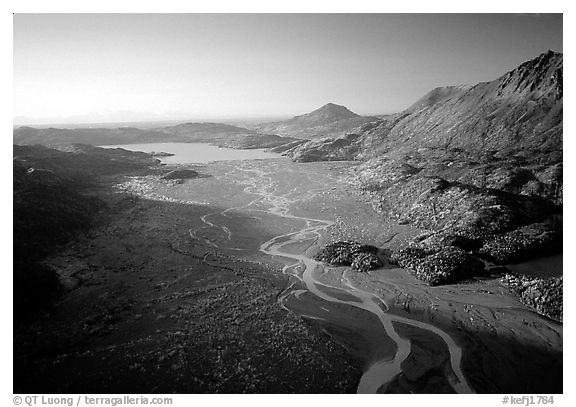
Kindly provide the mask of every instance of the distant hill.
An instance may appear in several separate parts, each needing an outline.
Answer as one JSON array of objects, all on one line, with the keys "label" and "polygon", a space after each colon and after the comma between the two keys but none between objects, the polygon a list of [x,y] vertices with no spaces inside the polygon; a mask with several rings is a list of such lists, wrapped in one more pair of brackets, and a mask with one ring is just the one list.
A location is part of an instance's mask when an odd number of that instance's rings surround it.
[{"label": "distant hill", "polygon": [[88,128],[66,129],[51,128],[39,129],[25,126],[14,129],[13,134],[13,143],[21,145],[33,145],[38,144],[48,146],[55,146],[72,143],[78,143],[96,145],[132,144],[166,142],[201,142],[234,148],[273,148],[295,140],[275,135],[261,134],[252,130],[221,123],[184,123],[178,125],[146,130],[131,127],[111,128]]},{"label": "distant hill", "polygon": [[309,113],[298,116],[296,116],[288,121],[287,123],[302,126],[307,126],[309,127],[326,125],[326,124],[342,120],[352,119],[356,119],[361,117],[344,106],[331,103],[329,103]]},{"label": "distant hill", "polygon": [[166,134],[152,130],[145,130],[129,127],[124,127],[112,129],[106,128],[88,128],[68,129],[50,128],[40,129],[25,126],[14,129],[13,134],[13,144],[30,145],[38,144],[48,146],[53,146],[62,144],[75,143],[98,145],[129,144],[166,141]]},{"label": "distant hill", "polygon": [[222,123],[214,123],[206,122],[196,123],[193,122],[189,123],[183,123],[172,126],[163,127],[159,129],[162,132],[181,136],[186,139],[202,140],[203,141],[207,138],[217,135],[221,136],[226,135],[252,134],[256,133],[255,131],[240,127]]},{"label": "distant hill", "polygon": [[221,123],[184,123],[173,126],[165,127],[159,130],[173,138],[172,141],[189,142],[202,142],[215,144],[224,147],[247,149],[260,148],[273,148],[294,141],[294,138],[283,137],[272,134],[263,134],[258,131]]},{"label": "distant hill", "polygon": [[361,116],[351,111],[344,106],[329,103],[307,114],[296,116],[286,121],[281,122],[263,123],[253,128],[261,132],[270,133],[298,138],[311,139],[329,137],[337,137],[345,134],[364,124],[379,120],[375,117],[367,117]]}]

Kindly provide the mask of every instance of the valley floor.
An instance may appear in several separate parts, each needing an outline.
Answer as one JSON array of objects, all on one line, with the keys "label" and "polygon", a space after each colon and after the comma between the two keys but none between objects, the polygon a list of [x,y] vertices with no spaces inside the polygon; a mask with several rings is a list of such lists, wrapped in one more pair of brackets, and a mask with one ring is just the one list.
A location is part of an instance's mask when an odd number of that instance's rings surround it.
[{"label": "valley floor", "polygon": [[421,231],[385,220],[337,179],[352,163],[344,162],[297,164],[281,159],[235,162],[222,162],[193,167],[204,176],[179,183],[164,181],[155,176],[110,179],[99,193],[112,210],[98,225],[45,260],[60,273],[68,292],[29,328],[15,329],[15,393],[100,393],[104,392],[159,393],[248,392],[252,393],[421,392],[557,393],[562,391],[562,325],[526,308],[504,289],[495,277],[453,285],[429,288],[404,270],[390,265],[362,274],[345,267],[328,267],[309,260],[322,244],[335,240],[353,240],[392,250]]}]

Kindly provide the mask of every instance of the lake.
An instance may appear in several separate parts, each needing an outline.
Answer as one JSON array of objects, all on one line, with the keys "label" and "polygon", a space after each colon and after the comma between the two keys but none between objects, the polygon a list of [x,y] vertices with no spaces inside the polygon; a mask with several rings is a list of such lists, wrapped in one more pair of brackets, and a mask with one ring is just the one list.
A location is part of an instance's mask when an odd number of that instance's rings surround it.
[{"label": "lake", "polygon": [[208,163],[217,161],[240,160],[264,159],[279,158],[281,155],[260,149],[243,150],[220,147],[204,143],[174,143],[168,142],[166,143],[127,144],[99,146],[103,148],[121,148],[132,151],[139,151],[148,153],[157,152],[155,153],[163,152],[175,154],[174,156],[166,157],[157,157],[163,164],[179,164],[202,163]]}]

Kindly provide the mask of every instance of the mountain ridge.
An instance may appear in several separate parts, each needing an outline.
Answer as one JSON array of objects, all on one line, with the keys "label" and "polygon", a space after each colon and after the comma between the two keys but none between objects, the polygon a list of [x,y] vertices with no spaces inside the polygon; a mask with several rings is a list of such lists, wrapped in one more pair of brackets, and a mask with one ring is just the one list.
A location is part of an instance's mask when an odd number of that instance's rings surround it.
[{"label": "mountain ridge", "polygon": [[[334,141],[327,140],[322,148],[330,153],[324,156],[315,154],[316,159],[342,159],[367,160],[398,149],[415,148],[461,148],[476,151],[486,150],[499,151],[501,155],[524,150],[551,152],[561,150],[562,140],[562,109],[563,55],[549,51],[523,64],[492,81],[479,83],[473,86],[436,88],[424,96],[403,112],[364,126],[354,133],[360,136],[347,146],[327,146]],[[318,146],[311,143],[298,146],[299,150],[287,154],[297,161],[306,155],[306,148],[317,150]]]},{"label": "mountain ridge", "polygon": [[460,95],[464,93],[469,90],[473,86],[469,85],[451,85],[447,86],[437,87],[432,90],[419,99],[405,110],[403,112],[413,112],[423,108],[429,107],[442,102],[456,95]]}]

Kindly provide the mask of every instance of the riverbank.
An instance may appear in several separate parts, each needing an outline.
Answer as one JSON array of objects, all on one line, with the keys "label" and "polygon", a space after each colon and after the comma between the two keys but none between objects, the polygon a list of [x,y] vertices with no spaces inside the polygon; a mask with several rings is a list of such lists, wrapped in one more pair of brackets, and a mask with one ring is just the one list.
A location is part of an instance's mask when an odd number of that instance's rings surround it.
[{"label": "riverbank", "polygon": [[[110,354],[118,372],[96,373],[103,388],[134,389],[118,378],[122,374],[136,376],[135,382],[144,387],[158,380],[156,391],[166,390],[170,384],[159,377],[172,369],[182,375],[174,389],[180,392],[355,392],[561,392],[562,358],[562,325],[533,313],[503,288],[496,277],[440,287],[428,287],[405,270],[389,264],[363,274],[344,267],[323,267],[311,258],[326,242],[352,240],[390,250],[397,249],[422,231],[386,220],[339,182],[339,178],[354,162],[295,164],[283,159],[236,162],[220,162],[192,168],[204,176],[177,184],[153,175],[119,179],[110,200],[130,193],[140,196],[136,206],[123,208],[102,231],[93,231],[50,261],[71,278],[86,278],[54,310],[63,320],[47,318],[33,347],[49,332],[53,332],[50,343],[58,343],[27,367],[41,367],[42,377],[54,377]],[[78,371],[78,377],[68,390],[78,390],[88,379]],[[73,317],[66,310],[79,305],[87,310]],[[94,315],[94,304],[103,304],[99,316]],[[117,343],[123,344],[116,352],[109,353]]]},{"label": "riverbank", "polygon": [[202,225],[200,219],[216,207],[181,203],[165,200],[135,199],[129,195],[104,188],[99,195],[114,211],[97,226],[45,261],[61,275],[68,291],[56,304],[30,326],[15,333],[14,391],[18,393],[243,393],[317,393],[354,392],[361,372],[357,363],[317,328],[278,306],[277,298],[288,284],[287,278],[263,264],[232,255],[190,237],[190,229]]}]

